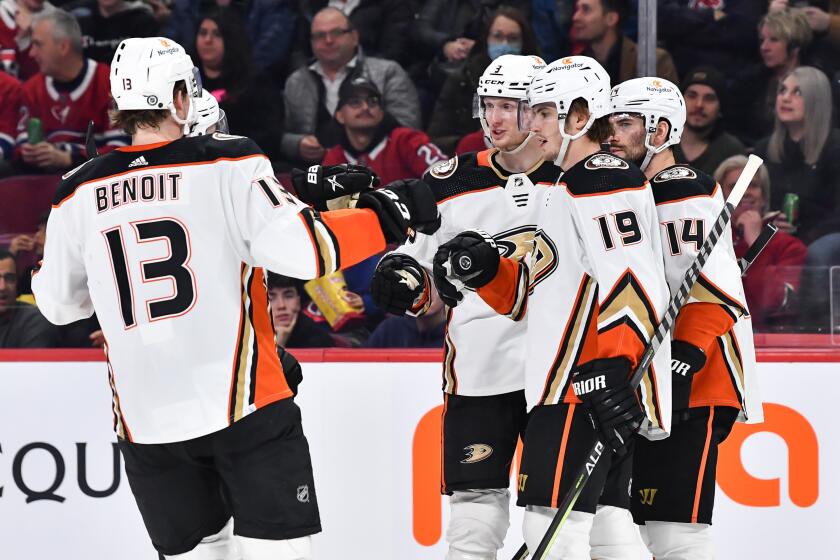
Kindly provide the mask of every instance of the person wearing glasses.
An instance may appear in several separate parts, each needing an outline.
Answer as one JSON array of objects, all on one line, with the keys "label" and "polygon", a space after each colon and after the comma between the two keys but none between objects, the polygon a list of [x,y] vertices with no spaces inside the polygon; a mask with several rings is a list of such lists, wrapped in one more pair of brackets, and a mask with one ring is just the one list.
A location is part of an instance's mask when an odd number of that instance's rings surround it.
[{"label": "person wearing glasses", "polygon": [[432,164],[448,159],[423,131],[402,126],[383,108],[381,93],[374,83],[361,76],[341,84],[335,118],[342,130],[339,143],[328,150],[322,162],[324,166],[345,163],[366,165],[380,177],[381,184],[388,184],[398,179],[419,178]]},{"label": "person wearing glasses", "polygon": [[332,120],[338,106],[339,90],[345,81],[362,75],[374,83],[381,93],[382,107],[402,126],[419,129],[421,122],[417,93],[406,72],[395,62],[365,55],[359,45],[359,34],[347,17],[339,9],[327,7],[319,11],[312,20],[310,38],[315,60],[308,66],[300,68],[290,75],[285,84],[285,105],[286,125],[282,140],[282,151],[285,156],[297,162],[318,162],[325,156],[326,148],[339,142],[341,128]]}]

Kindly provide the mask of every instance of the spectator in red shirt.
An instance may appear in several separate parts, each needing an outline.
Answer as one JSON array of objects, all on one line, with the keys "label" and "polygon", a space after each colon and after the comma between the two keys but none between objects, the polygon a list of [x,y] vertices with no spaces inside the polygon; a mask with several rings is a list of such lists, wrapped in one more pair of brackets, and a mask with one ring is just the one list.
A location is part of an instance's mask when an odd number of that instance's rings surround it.
[{"label": "spectator in red shirt", "polygon": [[[780,229],[744,276],[743,281],[747,303],[753,318],[753,326],[756,331],[764,330],[793,316],[792,297],[799,287],[801,268],[806,258],[808,248],[798,239]],[[770,179],[766,167],[762,166],[753,178],[733,216],[735,254],[741,258],[759,235],[765,223],[771,221],[778,212],[769,212],[770,190]],[[745,156],[737,155],[724,160],[716,170],[714,176],[722,188],[724,197],[728,197],[747,161]]]},{"label": "spectator in red shirt", "polygon": [[49,11],[56,8],[44,0],[3,0],[0,4],[0,61],[2,61],[2,70],[22,80],[27,79],[38,72],[38,65],[29,52],[31,44],[31,27],[33,16],[44,11]]},{"label": "spectator in red shirt", "polygon": [[[20,157],[27,171],[66,171],[86,161],[85,136],[89,121],[94,121],[94,137],[101,151],[126,145],[129,137],[111,125],[108,112],[111,103],[109,73],[109,66],[83,57],[81,29],[70,13],[57,9],[42,12],[33,18],[31,53],[38,63],[41,71],[23,84],[23,101],[16,139]],[[29,137],[30,127],[29,123],[31,118],[39,118],[43,138],[35,139]]]},{"label": "spectator in red shirt", "polygon": [[381,94],[375,84],[364,77],[357,77],[343,83],[339,91],[339,98],[335,119],[342,128],[340,143],[328,150],[323,159],[323,166],[344,163],[362,164],[373,170],[380,178],[381,184],[385,185],[395,180],[421,177],[428,167],[447,158],[424,132],[399,125],[396,120],[383,109]]},{"label": "spectator in red shirt", "polygon": [[15,137],[21,98],[21,85],[16,79],[4,72],[0,72],[0,178],[12,172],[9,163],[12,159],[14,154]]}]

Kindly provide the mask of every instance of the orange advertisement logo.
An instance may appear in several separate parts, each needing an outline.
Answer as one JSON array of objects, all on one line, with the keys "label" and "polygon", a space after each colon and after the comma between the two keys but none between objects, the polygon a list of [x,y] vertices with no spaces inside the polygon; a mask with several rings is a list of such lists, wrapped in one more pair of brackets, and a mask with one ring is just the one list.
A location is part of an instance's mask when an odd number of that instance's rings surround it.
[{"label": "orange advertisement logo", "polygon": [[752,425],[736,424],[726,441],[720,446],[717,473],[718,486],[734,501],[745,506],[758,507],[778,507],[781,503],[781,478],[759,479],[748,473],[741,460],[741,450],[744,443],[749,437],[757,433],[768,432],[778,435],[785,441],[788,451],[788,490],[791,502],[800,507],[810,507],[816,502],[819,494],[819,453],[817,436],[809,421],[794,409],[776,403],[764,403],[765,423]]},{"label": "orange advertisement logo", "polygon": [[657,88],[661,88],[662,87],[662,83],[660,80],[656,79],[655,78],[652,82],[652,85]]},{"label": "orange advertisement logo", "polygon": [[561,60],[561,63],[565,65],[571,64],[573,61],[573,59],[569,57],[568,57]]}]

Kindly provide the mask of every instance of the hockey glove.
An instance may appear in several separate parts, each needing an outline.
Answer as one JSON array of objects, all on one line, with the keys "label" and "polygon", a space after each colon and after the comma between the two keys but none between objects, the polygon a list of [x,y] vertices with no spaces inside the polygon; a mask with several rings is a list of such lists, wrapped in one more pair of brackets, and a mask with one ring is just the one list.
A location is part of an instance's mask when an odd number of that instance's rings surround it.
[{"label": "hockey glove", "polygon": [[410,256],[398,253],[392,253],[383,257],[378,264],[374,273],[371,283],[371,294],[375,303],[387,312],[399,315],[406,314],[413,316],[419,316],[427,310],[431,302],[430,291],[430,281],[426,272],[418,262]]},{"label": "hockey glove", "polygon": [[593,360],[580,365],[573,374],[572,383],[574,392],[589,409],[590,417],[610,447],[619,455],[625,454],[632,437],[638,430],[644,418],[644,412],[635,392],[630,386],[629,382],[631,363],[626,357]]},{"label": "hockey glove", "polygon": [[312,165],[305,171],[298,169],[293,169],[291,175],[293,185],[298,196],[302,201],[321,211],[351,207],[350,203],[356,194],[370,190],[379,185],[379,179],[373,171],[362,165],[341,164],[330,166]]},{"label": "hockey glove", "polygon": [[371,208],[378,216],[386,241],[390,243],[402,243],[415,232],[433,234],[440,226],[440,216],[435,198],[429,186],[420,179],[396,180],[380,190],[361,192],[356,208]]},{"label": "hockey glove", "polygon": [[301,366],[296,358],[284,348],[278,347],[277,349],[287,384],[292,391],[294,396],[296,396],[298,392],[298,387],[303,378]]},{"label": "hockey glove", "polygon": [[704,367],[706,360],[705,352],[700,348],[690,343],[680,340],[673,340],[671,344],[671,365],[673,389],[673,401],[672,406],[673,410],[688,409],[693,376]]},{"label": "hockey glove", "polygon": [[435,285],[444,302],[452,308],[464,297],[461,292],[464,286],[475,289],[482,287],[491,281],[498,271],[500,260],[499,252],[494,240],[486,233],[476,230],[468,230],[439,246],[433,261],[433,273]]}]

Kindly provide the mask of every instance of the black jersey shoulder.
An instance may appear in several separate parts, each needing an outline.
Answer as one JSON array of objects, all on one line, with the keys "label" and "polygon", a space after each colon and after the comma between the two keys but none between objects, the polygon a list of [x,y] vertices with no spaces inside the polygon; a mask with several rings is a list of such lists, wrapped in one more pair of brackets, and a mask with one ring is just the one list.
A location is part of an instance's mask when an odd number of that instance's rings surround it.
[{"label": "black jersey shoulder", "polygon": [[454,157],[449,160],[435,164],[424,174],[423,179],[430,187],[438,202],[466,193],[488,189],[493,187],[502,186],[503,182],[488,166],[479,163],[482,152],[469,152]]},{"label": "black jersey shoulder", "polygon": [[207,163],[219,160],[233,160],[264,155],[262,151],[251,138],[216,133],[199,137],[185,137],[163,145],[142,150],[116,150],[92,159],[65,174],[62,178],[52,204],[57,205],[72,195],[79,186],[92,181],[96,181],[143,169]]},{"label": "black jersey shoulder", "polygon": [[545,161],[537,168],[528,175],[534,184],[555,184],[562,171],[553,162]]},{"label": "black jersey shoulder", "polygon": [[621,158],[606,152],[599,152],[580,161],[562,176],[562,181],[573,196],[580,196],[606,194],[627,189],[638,189],[644,187],[647,179],[637,166]]},{"label": "black jersey shoulder", "polygon": [[656,203],[661,204],[688,198],[703,197],[709,197],[714,194],[716,187],[716,182],[712,177],[697,169],[683,164],[678,164],[669,167],[656,174],[651,181],[651,185]]}]

